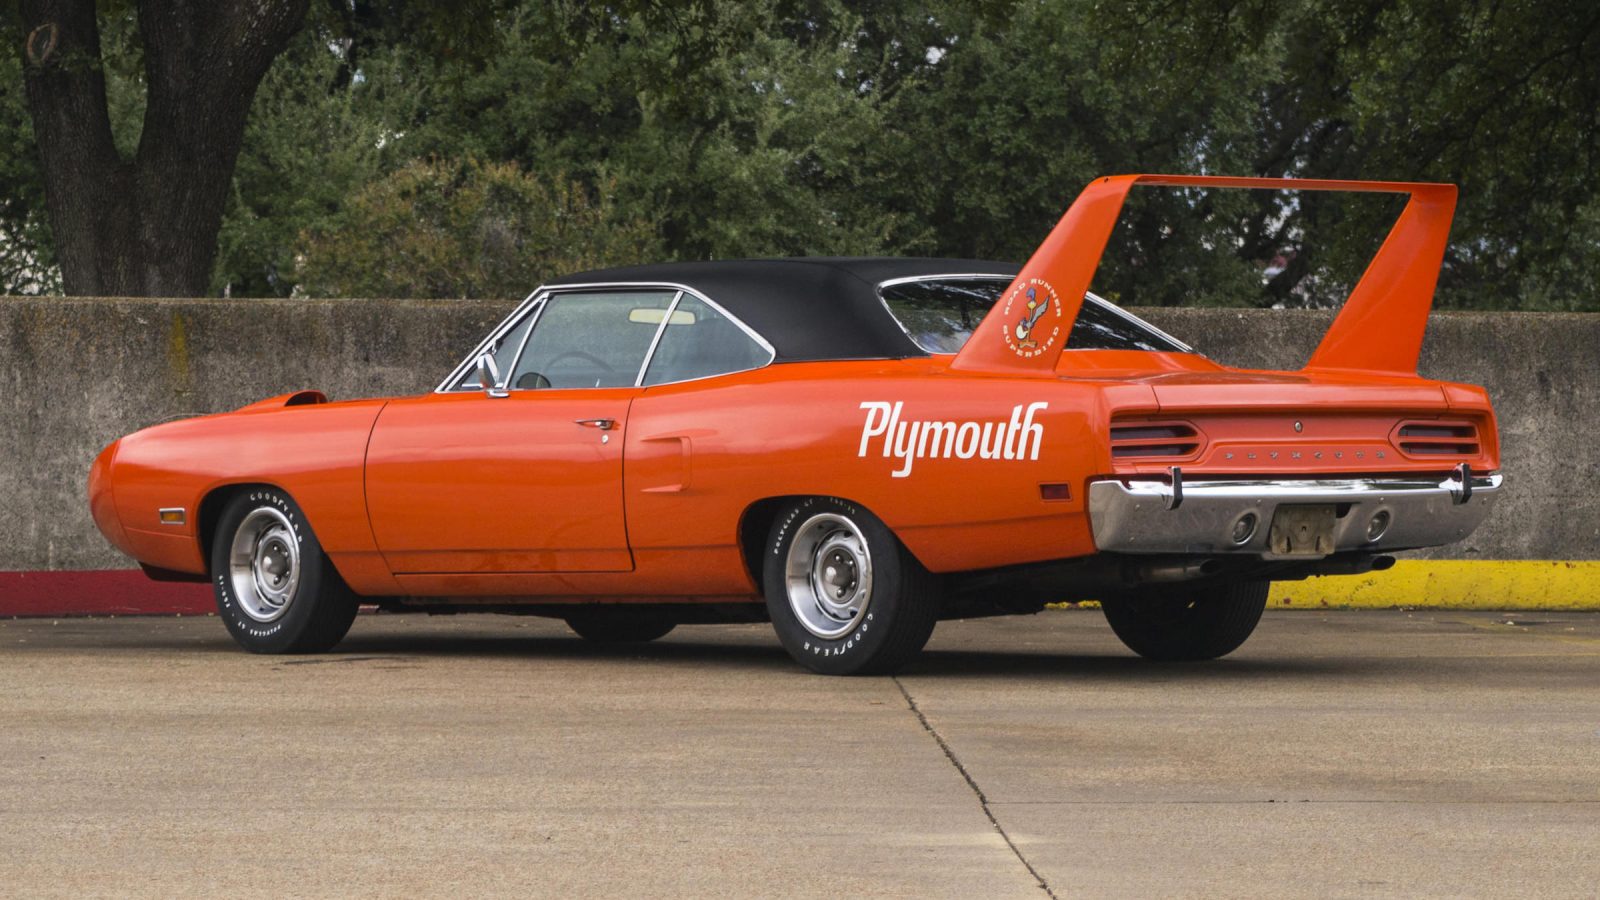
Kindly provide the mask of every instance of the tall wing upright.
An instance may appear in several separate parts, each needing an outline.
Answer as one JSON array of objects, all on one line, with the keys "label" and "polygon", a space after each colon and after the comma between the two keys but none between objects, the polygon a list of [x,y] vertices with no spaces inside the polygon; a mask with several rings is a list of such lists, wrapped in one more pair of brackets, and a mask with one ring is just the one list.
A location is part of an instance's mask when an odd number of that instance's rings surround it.
[{"label": "tall wing upright", "polygon": [[1409,201],[1305,368],[1317,370],[1349,370],[1414,375],[1458,194],[1454,185],[1398,182],[1165,175],[1122,175],[1102,177],[1088,185],[1035,252],[953,361],[952,369],[1050,378],[1063,368],[1063,349],[1129,190],[1136,185],[1185,187],[1407,193]]}]

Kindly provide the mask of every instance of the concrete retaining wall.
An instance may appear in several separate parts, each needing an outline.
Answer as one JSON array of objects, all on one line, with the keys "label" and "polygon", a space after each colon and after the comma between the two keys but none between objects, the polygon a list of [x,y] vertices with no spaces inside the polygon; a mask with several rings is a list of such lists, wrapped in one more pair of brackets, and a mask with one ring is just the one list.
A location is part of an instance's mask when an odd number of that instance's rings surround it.
[{"label": "concrete retaining wall", "polygon": [[[122,434],[173,416],[227,410],[265,397],[303,388],[320,388],[336,399],[428,391],[514,304],[501,301],[112,300],[0,298],[0,548],[0,570],[123,568],[130,564],[103,541],[88,517],[83,485],[88,466],[100,448]],[[1447,313],[1434,316],[1423,356],[1424,375],[1487,385],[1500,415],[1509,495],[1471,542],[1438,552],[1439,557],[1473,559],[1595,559],[1600,551],[1600,427],[1600,315]],[[1296,368],[1305,361],[1330,318],[1321,312],[1164,309],[1138,312],[1218,360],[1235,365]]]}]

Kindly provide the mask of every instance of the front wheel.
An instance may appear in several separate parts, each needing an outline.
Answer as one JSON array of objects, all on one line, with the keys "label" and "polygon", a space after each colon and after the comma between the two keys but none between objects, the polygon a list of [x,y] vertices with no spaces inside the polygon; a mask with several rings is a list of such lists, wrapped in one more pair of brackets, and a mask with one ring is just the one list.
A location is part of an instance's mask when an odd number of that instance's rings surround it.
[{"label": "front wheel", "polygon": [[1210,660],[1226,655],[1241,646],[1256,627],[1266,606],[1270,582],[1261,580],[1231,582],[1200,589],[1177,587],[1106,599],[1101,606],[1112,629],[1127,647],[1142,656],[1153,660],[1176,661]]},{"label": "front wheel", "polygon": [[248,488],[228,502],[221,515],[211,546],[210,571],[219,614],[238,645],[257,653],[311,653],[328,651],[346,635],[358,610],[358,600],[330,562],[300,508],[287,493],[275,488]]},{"label": "front wheel", "polygon": [[874,514],[855,504],[839,498],[813,497],[795,501],[781,510],[771,529],[764,552],[763,585],[769,614],[781,643],[794,659],[813,671],[833,675],[890,673],[914,657],[926,643],[937,621],[940,606],[939,581],[925,569]]}]

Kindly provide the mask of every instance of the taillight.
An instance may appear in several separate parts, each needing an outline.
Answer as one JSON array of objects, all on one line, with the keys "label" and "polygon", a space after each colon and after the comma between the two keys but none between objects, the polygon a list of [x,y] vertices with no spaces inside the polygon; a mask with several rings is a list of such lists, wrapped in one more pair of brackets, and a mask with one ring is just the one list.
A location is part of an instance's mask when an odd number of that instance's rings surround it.
[{"label": "taillight", "polygon": [[1195,427],[1185,422],[1152,422],[1144,423],[1113,425],[1110,430],[1112,455],[1114,459],[1181,458],[1193,456],[1198,452],[1202,443],[1202,437]]},{"label": "taillight", "polygon": [[1428,420],[1402,422],[1395,431],[1391,439],[1402,453],[1415,457],[1434,457],[1477,456],[1482,452],[1477,426],[1473,422]]}]

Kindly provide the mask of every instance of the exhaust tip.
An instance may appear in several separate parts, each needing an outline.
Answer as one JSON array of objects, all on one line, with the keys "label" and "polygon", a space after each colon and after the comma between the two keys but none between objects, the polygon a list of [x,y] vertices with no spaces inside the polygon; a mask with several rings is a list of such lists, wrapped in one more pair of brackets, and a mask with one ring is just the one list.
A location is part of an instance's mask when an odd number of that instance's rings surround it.
[{"label": "exhaust tip", "polygon": [[1234,521],[1230,536],[1234,546],[1242,546],[1248,544],[1255,535],[1259,521],[1257,515],[1253,512],[1246,512]]}]

